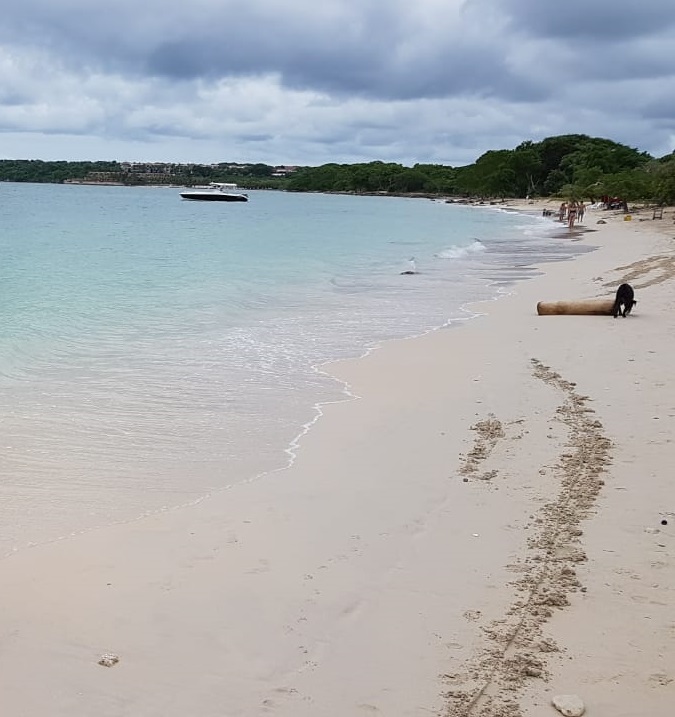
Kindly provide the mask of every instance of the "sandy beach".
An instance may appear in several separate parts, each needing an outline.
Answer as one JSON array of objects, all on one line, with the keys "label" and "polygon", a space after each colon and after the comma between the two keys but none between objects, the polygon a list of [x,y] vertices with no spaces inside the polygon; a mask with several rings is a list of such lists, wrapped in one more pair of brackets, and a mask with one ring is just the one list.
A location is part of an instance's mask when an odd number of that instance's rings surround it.
[{"label": "sandy beach", "polygon": [[[650,213],[587,212],[582,231],[570,233],[561,224],[560,241],[578,241],[598,248],[573,260],[541,266],[541,276],[515,284],[501,299],[468,307],[478,318],[414,339],[390,342],[362,358],[325,367],[348,387],[351,399],[321,407],[323,415],[300,442],[292,465],[188,506],[21,551],[1,562],[0,711],[16,717],[254,717],[346,717],[350,715],[528,717],[560,714],[550,704],[554,695],[579,695],[589,715],[671,717],[675,699],[675,493],[670,469],[675,459],[675,397],[670,378],[675,347],[675,211],[670,207],[658,221]],[[638,303],[631,316],[537,316],[536,302],[609,296],[623,280],[634,286]],[[535,213],[556,204],[524,202],[509,207]]]}]

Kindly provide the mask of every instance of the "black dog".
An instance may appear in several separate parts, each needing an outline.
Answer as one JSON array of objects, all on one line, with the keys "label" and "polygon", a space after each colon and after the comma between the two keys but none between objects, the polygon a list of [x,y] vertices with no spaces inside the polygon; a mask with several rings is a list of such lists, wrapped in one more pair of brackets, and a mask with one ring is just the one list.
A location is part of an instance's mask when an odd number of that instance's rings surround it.
[{"label": "black dog", "polygon": [[625,317],[631,312],[633,307],[637,302],[634,298],[634,290],[629,284],[623,283],[618,288],[612,312],[615,319],[618,315]]}]

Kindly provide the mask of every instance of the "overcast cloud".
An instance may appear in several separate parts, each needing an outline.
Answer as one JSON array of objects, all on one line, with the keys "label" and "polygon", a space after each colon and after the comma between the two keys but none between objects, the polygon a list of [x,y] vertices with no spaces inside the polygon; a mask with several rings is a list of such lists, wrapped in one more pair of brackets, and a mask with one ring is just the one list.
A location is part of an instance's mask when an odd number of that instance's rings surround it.
[{"label": "overcast cloud", "polygon": [[470,163],[487,149],[512,148],[522,141],[565,133],[580,133],[611,138],[660,156],[675,149],[675,19],[671,0],[564,0],[296,0],[107,0],[26,0],[5,5],[0,30],[0,158],[83,159],[195,162],[244,161],[286,164],[371,161],[427,162],[457,165]]}]

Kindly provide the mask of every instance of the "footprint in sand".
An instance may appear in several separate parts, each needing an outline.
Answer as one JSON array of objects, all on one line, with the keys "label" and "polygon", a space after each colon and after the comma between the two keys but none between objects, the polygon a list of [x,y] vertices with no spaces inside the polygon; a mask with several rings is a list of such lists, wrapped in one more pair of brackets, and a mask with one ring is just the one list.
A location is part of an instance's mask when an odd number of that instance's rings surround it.
[{"label": "footprint in sand", "polygon": [[346,617],[350,617],[355,615],[359,612],[362,605],[363,600],[357,600],[347,605],[343,608],[341,612],[342,616]]},{"label": "footprint in sand", "polygon": [[246,574],[258,574],[262,573],[269,572],[270,568],[270,564],[268,560],[260,559],[258,562],[258,566],[250,569],[246,571]]},{"label": "footprint in sand", "polygon": [[313,661],[306,661],[298,670],[298,672],[303,672],[309,670],[313,670],[317,668],[319,664]]}]

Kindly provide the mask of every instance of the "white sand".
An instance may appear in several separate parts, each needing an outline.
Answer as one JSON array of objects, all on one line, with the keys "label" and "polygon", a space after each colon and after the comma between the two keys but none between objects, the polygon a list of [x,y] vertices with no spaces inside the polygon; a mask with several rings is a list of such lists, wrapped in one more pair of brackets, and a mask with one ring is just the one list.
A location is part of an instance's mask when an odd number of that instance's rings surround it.
[{"label": "white sand", "polygon": [[[13,717],[223,717],[263,715],[329,717],[379,713],[391,717],[432,714],[507,717],[556,714],[549,702],[554,693],[579,693],[591,715],[671,717],[675,703],[675,583],[674,575],[675,493],[671,473],[675,452],[675,392],[671,384],[675,335],[675,227],[670,209],[662,222],[624,222],[618,215],[602,226],[588,213],[585,226],[599,230],[580,239],[603,248],[570,262],[548,265],[544,276],[515,286],[511,296],[478,307],[484,317],[414,340],[392,342],[365,358],[330,367],[360,399],[331,405],[302,442],[295,465],[189,507],[23,551],[1,563],[0,709]],[[536,301],[607,295],[625,277],[635,286],[638,304],[631,317],[536,316]],[[104,652],[120,656],[112,668],[96,664]]]}]

